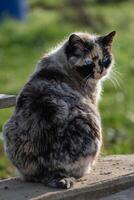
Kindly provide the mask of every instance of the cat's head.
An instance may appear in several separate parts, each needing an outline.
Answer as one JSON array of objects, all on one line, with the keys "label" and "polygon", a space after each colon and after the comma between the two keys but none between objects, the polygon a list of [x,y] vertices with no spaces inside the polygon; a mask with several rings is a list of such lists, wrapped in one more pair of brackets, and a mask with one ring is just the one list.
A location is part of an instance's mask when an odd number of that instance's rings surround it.
[{"label": "cat's head", "polygon": [[111,53],[112,42],[114,37],[116,33],[115,31],[112,32],[104,36],[96,36],[85,33],[80,33],[72,34],[69,38],[66,49],[66,52],[69,65],[83,78],[89,78],[97,80],[99,80],[104,77],[108,74],[111,68],[113,62],[112,51]]}]

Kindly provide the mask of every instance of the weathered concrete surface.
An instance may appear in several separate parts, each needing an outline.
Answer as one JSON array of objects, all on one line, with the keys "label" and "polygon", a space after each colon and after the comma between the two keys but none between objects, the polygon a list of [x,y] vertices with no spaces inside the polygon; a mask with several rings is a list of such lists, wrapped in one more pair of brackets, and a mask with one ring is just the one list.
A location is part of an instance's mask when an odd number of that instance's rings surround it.
[{"label": "weathered concrete surface", "polygon": [[0,109],[3,108],[11,107],[15,105],[16,100],[16,96],[14,95],[10,95],[0,94]]},{"label": "weathered concrete surface", "polygon": [[134,186],[134,155],[129,155],[127,156],[123,155],[121,156],[112,156],[101,158],[98,163],[95,167],[90,174],[77,181],[76,185],[72,189],[68,190],[59,190],[55,189],[55,190],[48,188],[40,184],[34,183],[27,183],[16,179],[12,179],[6,180],[0,182],[0,200],[56,200],[64,200],[62,199],[69,200],[92,200],[99,199],[113,193],[121,191],[121,190],[129,188],[130,186]]},{"label": "weathered concrete surface", "polygon": [[134,200],[134,187],[132,187],[128,189],[117,193],[109,196],[109,197],[102,198],[99,200]]}]

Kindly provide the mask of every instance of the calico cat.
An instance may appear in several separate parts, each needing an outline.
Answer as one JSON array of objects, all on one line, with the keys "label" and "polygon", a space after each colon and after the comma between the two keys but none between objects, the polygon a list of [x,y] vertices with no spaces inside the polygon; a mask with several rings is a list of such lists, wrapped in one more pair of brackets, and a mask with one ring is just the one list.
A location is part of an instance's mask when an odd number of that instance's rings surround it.
[{"label": "calico cat", "polygon": [[57,48],[43,57],[39,62],[35,71],[26,84],[18,96],[14,113],[7,123],[3,127],[5,150],[9,158],[25,180],[32,181],[41,182],[51,187],[64,188],[70,188],[74,183],[76,179],[81,177],[89,172],[99,153],[102,141],[101,128],[101,122],[98,107],[98,100],[100,95],[102,80],[107,76],[111,69],[113,62],[113,58],[111,50],[112,42],[116,32],[114,31],[109,34],[104,36],[92,35],[85,33],[74,33]]}]

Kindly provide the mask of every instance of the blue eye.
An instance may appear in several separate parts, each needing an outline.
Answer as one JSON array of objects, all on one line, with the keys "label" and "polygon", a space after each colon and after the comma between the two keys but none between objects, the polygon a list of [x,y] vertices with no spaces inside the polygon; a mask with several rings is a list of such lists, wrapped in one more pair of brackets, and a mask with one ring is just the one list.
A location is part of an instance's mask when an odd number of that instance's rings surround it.
[{"label": "blue eye", "polygon": [[84,63],[86,65],[91,65],[92,64],[92,60],[88,59],[86,59]]},{"label": "blue eye", "polygon": [[111,62],[111,59],[109,58],[104,58],[101,63],[102,67],[108,68]]}]

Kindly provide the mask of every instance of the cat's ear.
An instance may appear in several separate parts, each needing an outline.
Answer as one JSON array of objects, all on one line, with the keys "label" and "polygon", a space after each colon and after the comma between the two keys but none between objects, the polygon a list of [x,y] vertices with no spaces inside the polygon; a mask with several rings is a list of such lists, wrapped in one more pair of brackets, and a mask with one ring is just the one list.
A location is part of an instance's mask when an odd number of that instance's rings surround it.
[{"label": "cat's ear", "polygon": [[104,36],[100,37],[100,39],[99,39],[103,46],[107,46],[111,47],[113,40],[114,36],[116,35],[116,31],[113,31],[108,34]]},{"label": "cat's ear", "polygon": [[74,46],[74,47],[82,49],[84,47],[84,43],[82,39],[77,35],[76,34],[72,34],[69,38],[69,44],[70,46]]}]

